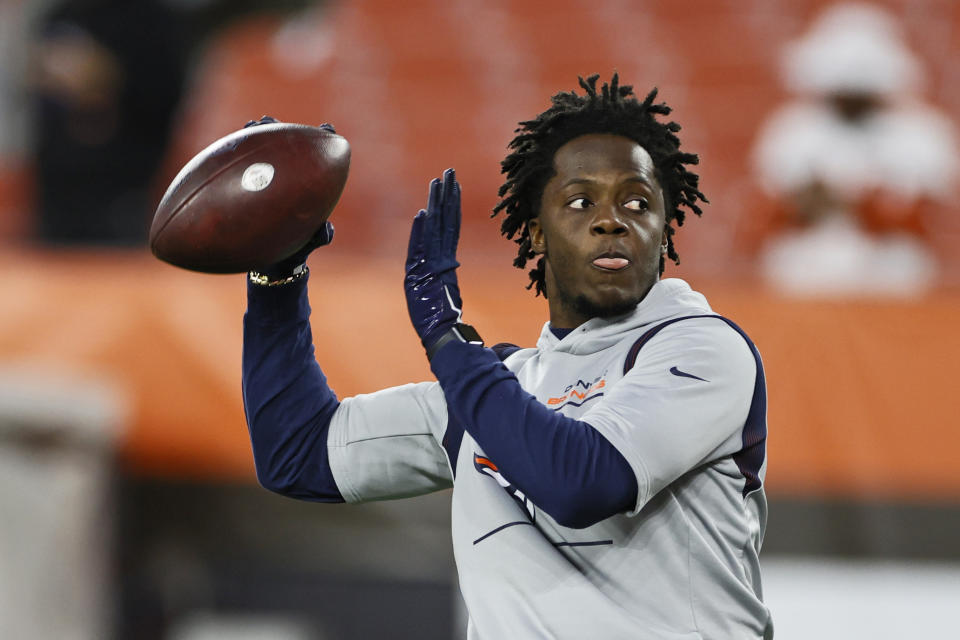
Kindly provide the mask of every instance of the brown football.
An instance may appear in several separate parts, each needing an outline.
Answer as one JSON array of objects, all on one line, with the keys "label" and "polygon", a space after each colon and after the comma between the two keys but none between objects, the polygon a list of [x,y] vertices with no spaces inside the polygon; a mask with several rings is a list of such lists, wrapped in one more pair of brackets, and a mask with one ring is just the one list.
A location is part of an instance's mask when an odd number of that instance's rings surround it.
[{"label": "brown football", "polygon": [[187,163],[171,183],[157,208],[150,231],[150,248],[158,258],[181,268],[210,273],[238,273],[263,268],[290,256],[305,244],[329,217],[343,190],[349,170],[350,147],[345,138],[323,128],[291,123],[273,123],[241,129],[214,142]]}]

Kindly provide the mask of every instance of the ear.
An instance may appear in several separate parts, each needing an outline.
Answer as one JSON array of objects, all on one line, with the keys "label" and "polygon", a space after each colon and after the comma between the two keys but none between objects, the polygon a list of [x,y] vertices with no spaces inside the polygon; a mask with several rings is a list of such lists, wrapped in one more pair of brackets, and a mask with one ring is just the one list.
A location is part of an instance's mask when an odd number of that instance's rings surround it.
[{"label": "ear", "polygon": [[546,251],[546,245],[543,230],[538,216],[527,221],[527,227],[531,242],[531,248],[535,254],[544,254]]}]

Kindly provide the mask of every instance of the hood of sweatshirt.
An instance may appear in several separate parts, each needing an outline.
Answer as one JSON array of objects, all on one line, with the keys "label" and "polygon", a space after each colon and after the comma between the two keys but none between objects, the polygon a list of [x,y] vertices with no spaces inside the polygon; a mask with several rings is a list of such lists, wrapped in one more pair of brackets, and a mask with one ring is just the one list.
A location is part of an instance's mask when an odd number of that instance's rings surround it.
[{"label": "hood of sweatshirt", "polygon": [[575,329],[562,339],[557,338],[550,329],[550,322],[545,323],[537,343],[537,350],[565,352],[575,355],[585,355],[599,351],[622,340],[626,331],[651,326],[675,317],[713,313],[705,297],[691,288],[683,279],[670,278],[657,281],[644,298],[632,312],[611,318],[592,318]]}]

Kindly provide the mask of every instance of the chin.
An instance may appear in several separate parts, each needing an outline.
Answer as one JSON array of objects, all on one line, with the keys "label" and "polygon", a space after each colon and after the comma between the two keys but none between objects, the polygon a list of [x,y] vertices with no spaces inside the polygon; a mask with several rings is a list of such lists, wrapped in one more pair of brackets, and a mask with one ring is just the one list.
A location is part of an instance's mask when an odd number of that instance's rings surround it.
[{"label": "chin", "polygon": [[584,317],[591,318],[597,317],[602,318],[607,318],[624,315],[633,311],[639,303],[642,298],[629,297],[606,300],[592,300],[585,295],[579,295],[574,300],[574,307],[577,312]]}]

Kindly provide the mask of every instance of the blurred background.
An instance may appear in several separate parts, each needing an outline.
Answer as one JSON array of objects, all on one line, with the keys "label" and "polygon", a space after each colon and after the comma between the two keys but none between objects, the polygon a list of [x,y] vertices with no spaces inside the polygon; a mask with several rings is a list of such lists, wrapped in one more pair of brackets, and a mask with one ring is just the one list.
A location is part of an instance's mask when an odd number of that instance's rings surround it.
[{"label": "blurred background", "polygon": [[333,219],[337,242],[311,257],[314,336],[319,360],[341,397],[431,377],[401,298],[401,277],[410,217],[424,204],[428,180],[453,165],[465,189],[461,276],[468,315],[489,341],[533,345],[547,308],[526,289],[527,274],[510,266],[515,250],[489,218],[500,182],[499,165],[517,122],[545,110],[550,94],[575,88],[577,75],[618,73],[642,95],[656,85],[680,122],[684,147],[700,154],[702,187],[712,203],[676,236],[682,263],[665,274],[685,278],[752,335],[764,356],[769,388],[769,524],[763,551],[765,591],[780,639],[946,637],[956,633],[950,607],[960,601],[960,284],[960,208],[957,204],[960,106],[960,4],[954,0],[893,0],[842,5],[818,0],[487,0],[325,0],[0,0],[0,445],[0,638],[208,639],[457,638],[465,628],[452,557],[447,494],[359,507],[298,504],[257,487],[240,398],[241,319],[245,304],[243,276],[195,275],[158,262],[145,246],[156,202],[181,165],[209,143],[262,115],[313,124],[331,121],[354,147],[350,179]]}]

